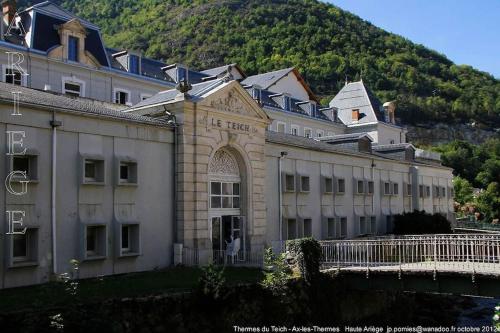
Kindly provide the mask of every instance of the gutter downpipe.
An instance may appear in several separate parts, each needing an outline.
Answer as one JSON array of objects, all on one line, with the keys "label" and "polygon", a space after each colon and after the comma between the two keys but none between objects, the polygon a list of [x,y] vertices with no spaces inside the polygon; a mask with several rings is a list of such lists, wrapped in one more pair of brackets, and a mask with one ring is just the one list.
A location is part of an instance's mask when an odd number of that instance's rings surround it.
[{"label": "gutter downpipe", "polygon": [[62,126],[62,122],[55,120],[55,112],[53,111],[52,115],[52,119],[50,122],[52,129],[52,152],[51,191],[51,220],[52,242],[52,271],[54,275],[57,274],[57,234],[56,221],[56,197],[57,175],[57,127]]}]

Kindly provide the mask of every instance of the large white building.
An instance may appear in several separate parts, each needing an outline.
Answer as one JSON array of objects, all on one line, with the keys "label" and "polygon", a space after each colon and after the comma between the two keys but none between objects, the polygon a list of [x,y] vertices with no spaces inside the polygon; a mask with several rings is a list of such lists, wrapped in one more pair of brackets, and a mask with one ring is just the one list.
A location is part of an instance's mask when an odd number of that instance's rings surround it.
[{"label": "large white building", "polygon": [[[41,3],[16,14],[15,1],[4,1],[0,50],[1,74],[0,93],[0,124],[6,134],[0,140],[5,163],[0,163],[0,173],[12,187],[0,192],[0,207],[5,212],[0,223],[0,288],[40,283],[68,269],[70,258],[81,260],[81,278],[160,268],[180,262],[190,254],[200,264],[207,263],[226,249],[226,242],[239,238],[242,260],[277,241],[306,236],[322,239],[351,238],[391,232],[393,215],[417,209],[442,214],[453,220],[452,170],[440,165],[439,156],[417,149],[406,141],[404,129],[395,123],[395,102],[381,104],[362,81],[349,83],[324,108],[294,67],[248,77],[236,64],[200,71],[187,70],[183,65],[164,63],[143,57],[140,52],[107,49],[102,42],[99,28],[49,2]],[[10,234],[12,222],[22,219],[26,234]]]}]

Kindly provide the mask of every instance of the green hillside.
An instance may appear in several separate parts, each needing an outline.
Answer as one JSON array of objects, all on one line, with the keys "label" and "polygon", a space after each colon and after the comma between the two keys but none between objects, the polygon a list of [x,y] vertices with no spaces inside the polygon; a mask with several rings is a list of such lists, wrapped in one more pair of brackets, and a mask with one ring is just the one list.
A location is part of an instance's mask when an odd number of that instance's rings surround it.
[{"label": "green hillside", "polygon": [[163,60],[168,63],[181,62],[199,70],[233,62],[238,63],[248,75],[295,65],[316,93],[326,102],[335,94],[344,83],[346,75],[351,81],[363,78],[382,101],[397,99],[399,114],[408,123],[438,121],[472,122],[491,127],[500,127],[500,81],[490,75],[467,66],[457,66],[443,55],[376,27],[358,17],[331,5],[312,0],[239,1],[235,0],[196,1],[126,0],[58,0],[64,7],[101,26],[106,43],[112,47],[142,50],[147,56]]}]

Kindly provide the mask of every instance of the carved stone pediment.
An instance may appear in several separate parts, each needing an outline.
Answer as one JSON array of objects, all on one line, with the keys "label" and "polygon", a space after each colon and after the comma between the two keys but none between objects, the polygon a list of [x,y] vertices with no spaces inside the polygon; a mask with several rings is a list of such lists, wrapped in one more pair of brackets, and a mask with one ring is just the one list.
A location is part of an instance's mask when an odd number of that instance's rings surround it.
[{"label": "carved stone pediment", "polygon": [[239,94],[234,88],[224,95],[218,97],[211,100],[209,105],[217,110],[221,111],[226,112],[250,115],[254,114],[247,105],[245,105],[237,95]]},{"label": "carved stone pediment", "polygon": [[232,81],[232,83],[221,89],[206,97],[202,104],[221,112],[265,120],[269,119],[266,113],[262,109],[241,86],[237,81]]}]

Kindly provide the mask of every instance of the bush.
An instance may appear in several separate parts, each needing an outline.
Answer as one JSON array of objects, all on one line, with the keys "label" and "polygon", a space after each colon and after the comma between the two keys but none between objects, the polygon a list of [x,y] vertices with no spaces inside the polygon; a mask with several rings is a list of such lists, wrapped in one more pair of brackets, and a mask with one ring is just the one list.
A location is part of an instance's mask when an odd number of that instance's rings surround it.
[{"label": "bush", "polygon": [[217,267],[213,265],[208,265],[202,269],[202,273],[199,281],[198,290],[200,294],[210,299],[215,300],[219,299],[222,295],[226,285],[225,283],[224,272],[223,268]]},{"label": "bush", "polygon": [[285,296],[288,285],[288,281],[291,275],[291,271],[289,267],[286,262],[286,255],[283,253],[277,255],[273,253],[272,248],[268,248],[265,252],[264,257],[264,263],[265,269],[264,274],[264,278],[261,284],[264,288],[271,291],[273,295],[278,296]]},{"label": "bush", "polygon": [[436,213],[431,215],[422,211],[418,211],[414,211],[396,215],[394,217],[394,234],[426,234],[447,233],[451,233],[451,225],[447,218],[440,214]]},{"label": "bush", "polygon": [[310,283],[318,277],[320,272],[320,265],[322,253],[320,243],[312,238],[301,238],[303,239],[288,240],[286,244],[287,249],[294,258],[298,267],[302,277],[306,283]]}]

